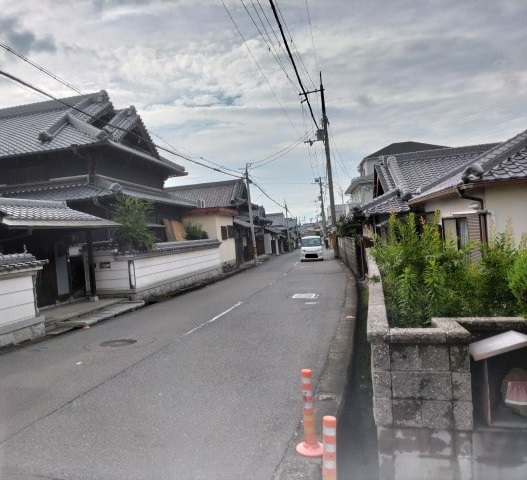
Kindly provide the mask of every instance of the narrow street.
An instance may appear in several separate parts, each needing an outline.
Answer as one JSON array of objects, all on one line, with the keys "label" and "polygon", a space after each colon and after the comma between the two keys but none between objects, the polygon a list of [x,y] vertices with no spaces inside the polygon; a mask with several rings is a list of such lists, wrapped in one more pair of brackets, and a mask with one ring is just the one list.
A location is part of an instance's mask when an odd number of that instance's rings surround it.
[{"label": "narrow street", "polygon": [[301,368],[312,368],[315,381],[322,372],[330,343],[345,307],[347,282],[345,268],[327,252],[325,262],[300,263],[295,252],[270,259],[260,266],[204,288],[123,315],[90,328],[77,330],[0,355],[0,475],[1,479],[26,480],[201,479],[205,480],[270,479],[302,421],[300,375]]}]

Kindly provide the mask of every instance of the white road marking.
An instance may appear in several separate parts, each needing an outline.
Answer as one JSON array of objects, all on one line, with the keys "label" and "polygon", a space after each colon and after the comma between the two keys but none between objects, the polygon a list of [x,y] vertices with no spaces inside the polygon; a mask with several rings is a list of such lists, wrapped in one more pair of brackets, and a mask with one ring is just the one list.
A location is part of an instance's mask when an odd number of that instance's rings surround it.
[{"label": "white road marking", "polygon": [[223,316],[230,312],[239,306],[243,304],[243,302],[239,302],[234,305],[228,309],[196,327],[193,329],[185,333],[181,338],[182,338],[191,334],[195,332],[203,327],[208,324],[212,323]]},{"label": "white road marking", "polygon": [[292,296],[293,299],[315,299],[319,297],[319,295],[315,293],[297,293]]}]

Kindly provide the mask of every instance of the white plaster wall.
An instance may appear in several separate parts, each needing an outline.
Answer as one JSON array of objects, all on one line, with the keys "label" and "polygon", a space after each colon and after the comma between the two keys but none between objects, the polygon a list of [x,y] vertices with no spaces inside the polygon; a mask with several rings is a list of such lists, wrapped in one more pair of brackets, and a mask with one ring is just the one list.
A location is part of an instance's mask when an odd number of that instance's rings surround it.
[{"label": "white plaster wall", "polygon": [[[112,252],[95,252],[94,257],[96,265],[95,271],[97,286],[97,290],[106,292],[130,290],[129,265],[128,260],[132,260],[135,272],[135,288],[140,289],[193,274],[208,269],[212,269],[221,265],[219,248],[213,248],[179,253],[140,257],[116,257]],[[109,263],[111,268],[100,268],[101,263]]]},{"label": "white plaster wall", "polygon": [[[112,252],[94,252],[94,260],[96,265],[95,270],[95,276],[97,288],[99,290],[109,291],[116,290],[127,290],[130,288],[130,284],[128,270],[128,263],[127,259],[117,259]],[[111,268],[100,268],[101,263],[109,263]]]},{"label": "white plaster wall", "polygon": [[[497,234],[506,231],[509,222],[512,227],[514,232],[515,240],[518,244],[523,233],[527,234],[527,184],[519,184],[500,187],[487,188],[485,191],[469,192],[470,195],[483,198],[485,207],[489,214],[488,220],[489,234],[494,230]],[[442,218],[451,216],[455,213],[470,212],[474,212],[478,210],[470,207],[478,204],[475,200],[459,198],[436,200],[432,200],[425,203],[425,210],[428,211],[440,210]]]},{"label": "white plaster wall", "polygon": [[[457,197],[439,200],[432,200],[425,203],[425,211],[430,212],[440,210],[441,218],[446,218],[451,217],[455,214],[459,214],[463,212],[467,213],[474,213],[478,210],[479,206],[478,202]],[[474,204],[478,204],[477,208],[470,208]],[[480,196],[479,194],[474,196]]]},{"label": "white plaster wall", "polygon": [[134,259],[136,280],[136,288],[140,289],[154,284],[159,283],[180,277],[189,276],[200,271],[217,267],[221,264],[220,259],[219,249],[214,248],[176,254],[151,257],[138,258]]},{"label": "white plaster wall", "polygon": [[34,271],[30,272],[26,275],[20,275],[15,277],[7,275],[0,277],[0,327],[17,321],[35,317],[36,314],[32,275]]}]

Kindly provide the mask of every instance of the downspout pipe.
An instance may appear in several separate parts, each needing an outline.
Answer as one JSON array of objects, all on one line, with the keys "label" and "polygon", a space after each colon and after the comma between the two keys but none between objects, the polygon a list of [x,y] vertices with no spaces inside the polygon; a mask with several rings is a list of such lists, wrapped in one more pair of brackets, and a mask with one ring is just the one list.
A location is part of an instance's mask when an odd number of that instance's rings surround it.
[{"label": "downspout pipe", "polygon": [[[484,199],[477,197],[471,196],[466,194],[466,190],[460,185],[457,189],[458,194],[461,198],[478,202],[480,206],[479,211],[485,211],[484,204]],[[480,215],[479,219],[480,225],[480,240],[484,243],[488,242],[487,220],[486,215]]]},{"label": "downspout pipe", "polygon": [[480,208],[480,210],[484,210],[484,199],[483,199],[479,197],[469,196],[471,195],[466,194],[466,190],[461,187],[463,186],[458,186],[457,189],[458,194],[461,198],[465,199],[479,202]]}]

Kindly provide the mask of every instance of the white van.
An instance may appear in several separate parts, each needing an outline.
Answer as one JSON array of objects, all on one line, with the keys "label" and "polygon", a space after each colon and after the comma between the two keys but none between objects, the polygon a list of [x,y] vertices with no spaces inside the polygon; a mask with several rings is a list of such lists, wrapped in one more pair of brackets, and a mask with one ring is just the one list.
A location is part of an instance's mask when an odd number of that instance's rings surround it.
[{"label": "white van", "polygon": [[306,236],[301,238],[301,256],[300,260],[301,262],[309,260],[317,260],[324,261],[323,252],[322,241],[320,236]]}]

